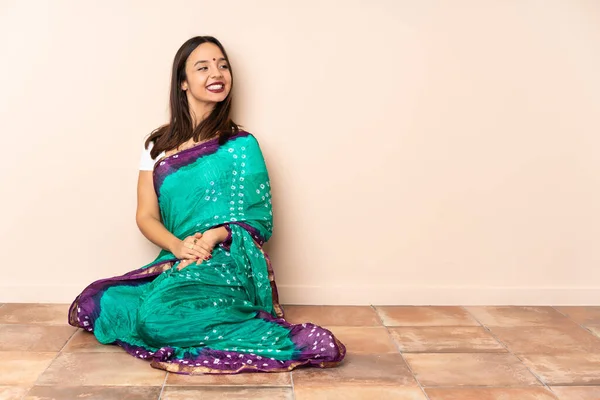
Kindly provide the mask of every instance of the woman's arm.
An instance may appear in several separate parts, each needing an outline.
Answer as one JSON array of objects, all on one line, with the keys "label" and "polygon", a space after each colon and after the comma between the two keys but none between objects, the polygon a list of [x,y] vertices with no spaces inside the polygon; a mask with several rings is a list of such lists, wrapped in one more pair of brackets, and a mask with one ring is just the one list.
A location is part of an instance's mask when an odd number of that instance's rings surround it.
[{"label": "woman's arm", "polygon": [[137,201],[136,222],[138,227],[144,236],[153,243],[158,246],[173,253],[175,248],[181,241],[165,228],[161,220],[157,196],[154,189],[153,178],[153,171],[140,170],[138,179],[137,194]]}]

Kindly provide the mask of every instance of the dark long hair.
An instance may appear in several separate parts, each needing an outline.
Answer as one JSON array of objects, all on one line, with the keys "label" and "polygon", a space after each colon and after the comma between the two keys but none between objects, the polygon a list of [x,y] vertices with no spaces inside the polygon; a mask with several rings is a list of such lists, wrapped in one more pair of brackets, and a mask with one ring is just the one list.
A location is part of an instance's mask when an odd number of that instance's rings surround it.
[{"label": "dark long hair", "polygon": [[[173,61],[170,92],[170,122],[154,130],[145,142],[146,150],[150,142],[154,142],[150,155],[154,160],[161,152],[176,148],[193,137],[195,141],[207,140],[218,134],[221,145],[232,135],[239,131],[239,127],[230,117],[232,103],[233,73],[226,51],[220,42],[212,36],[196,36],[186,41],[178,50]],[[180,87],[186,78],[185,64],[189,56],[202,43],[213,43],[219,47],[228,64],[232,78],[230,91],[225,100],[216,104],[209,116],[202,121],[194,128],[185,91]]]}]

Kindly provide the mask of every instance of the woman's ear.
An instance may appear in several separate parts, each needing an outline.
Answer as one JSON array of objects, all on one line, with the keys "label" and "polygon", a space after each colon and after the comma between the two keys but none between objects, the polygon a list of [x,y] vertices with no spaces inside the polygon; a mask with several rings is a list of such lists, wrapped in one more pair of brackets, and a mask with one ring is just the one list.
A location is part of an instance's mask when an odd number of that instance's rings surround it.
[{"label": "woman's ear", "polygon": [[182,84],[181,89],[184,91],[188,90],[188,86],[186,81],[185,80]]}]

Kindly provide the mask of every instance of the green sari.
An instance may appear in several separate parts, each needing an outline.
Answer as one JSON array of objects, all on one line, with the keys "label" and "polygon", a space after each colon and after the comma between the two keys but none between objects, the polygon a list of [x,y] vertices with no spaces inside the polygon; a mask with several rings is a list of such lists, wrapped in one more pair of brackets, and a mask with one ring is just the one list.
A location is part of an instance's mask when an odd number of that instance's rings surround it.
[{"label": "green sari", "polygon": [[210,260],[178,270],[179,260],[171,253],[164,250],[149,264],[123,275],[93,282],[75,299],[69,311],[69,323],[93,333],[100,343],[121,345],[131,355],[150,361],[153,367],[179,373],[236,373],[244,371],[288,371],[300,365],[327,367],[336,366],[344,357],[346,349],[328,330],[310,323],[294,325],[284,320],[269,259],[262,247],[272,234],[272,213],[269,177],[259,145],[254,136],[246,132],[240,132],[221,144],[215,139],[164,158],[155,164],[153,178],[164,226],[179,239],[220,226],[227,228],[229,235],[225,241],[215,247]]}]

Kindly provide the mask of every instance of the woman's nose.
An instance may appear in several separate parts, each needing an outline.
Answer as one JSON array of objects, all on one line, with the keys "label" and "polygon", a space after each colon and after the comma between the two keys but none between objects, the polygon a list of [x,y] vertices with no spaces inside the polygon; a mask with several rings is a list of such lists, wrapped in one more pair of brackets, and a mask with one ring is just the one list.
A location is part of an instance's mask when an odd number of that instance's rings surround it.
[{"label": "woman's nose", "polygon": [[213,71],[212,76],[214,77],[212,78],[222,77],[223,75],[221,71],[217,66]]}]

